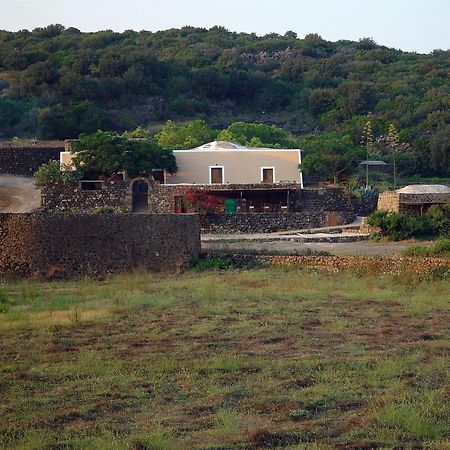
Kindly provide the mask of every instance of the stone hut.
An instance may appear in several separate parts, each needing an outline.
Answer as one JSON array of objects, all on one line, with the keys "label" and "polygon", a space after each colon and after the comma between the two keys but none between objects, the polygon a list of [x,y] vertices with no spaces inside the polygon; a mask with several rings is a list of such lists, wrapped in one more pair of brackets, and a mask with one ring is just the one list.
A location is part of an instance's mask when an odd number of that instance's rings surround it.
[{"label": "stone hut", "polygon": [[438,204],[450,204],[450,187],[443,185],[410,185],[395,191],[390,191],[380,194],[378,201],[378,210],[382,210],[390,212],[398,212],[410,214],[421,214],[427,210],[431,205]]}]

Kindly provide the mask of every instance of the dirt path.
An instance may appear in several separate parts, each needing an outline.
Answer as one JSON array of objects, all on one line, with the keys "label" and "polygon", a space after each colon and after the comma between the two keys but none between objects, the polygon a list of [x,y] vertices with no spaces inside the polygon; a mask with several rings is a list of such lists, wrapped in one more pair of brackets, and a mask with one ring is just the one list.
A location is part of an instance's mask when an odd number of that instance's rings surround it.
[{"label": "dirt path", "polygon": [[39,207],[40,205],[40,191],[35,188],[33,183],[34,179],[31,177],[27,177],[7,175],[0,175],[0,212],[4,213],[9,212],[29,212]]}]

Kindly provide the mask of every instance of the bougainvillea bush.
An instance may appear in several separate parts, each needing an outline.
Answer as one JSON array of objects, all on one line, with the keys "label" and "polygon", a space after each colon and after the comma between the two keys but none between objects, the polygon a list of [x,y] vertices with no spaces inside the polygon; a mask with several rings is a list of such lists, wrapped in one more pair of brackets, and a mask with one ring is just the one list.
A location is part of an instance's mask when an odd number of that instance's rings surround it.
[{"label": "bougainvillea bush", "polygon": [[193,189],[186,192],[183,199],[184,206],[185,206],[187,211],[191,212],[195,212],[201,214],[205,214],[214,212],[218,212],[221,208],[223,204],[223,200],[216,196],[212,195],[205,191],[202,191]]}]

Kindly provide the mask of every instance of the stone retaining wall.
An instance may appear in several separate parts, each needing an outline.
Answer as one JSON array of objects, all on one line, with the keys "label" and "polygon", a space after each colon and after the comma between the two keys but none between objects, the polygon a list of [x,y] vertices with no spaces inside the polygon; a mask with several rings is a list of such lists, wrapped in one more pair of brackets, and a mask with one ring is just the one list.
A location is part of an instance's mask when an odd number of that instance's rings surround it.
[{"label": "stone retaining wall", "polygon": [[260,263],[278,266],[299,266],[325,270],[330,272],[351,271],[355,273],[380,275],[384,274],[397,275],[404,273],[410,273],[419,276],[425,275],[431,271],[437,269],[450,270],[450,259],[442,258],[400,257],[360,256],[288,256],[250,255],[220,252],[208,252],[202,256],[207,259],[216,258],[224,258],[229,259],[237,265],[242,266],[250,265],[256,263]]},{"label": "stone retaining wall", "polygon": [[75,210],[88,212],[103,206],[109,206],[123,211],[124,212],[130,211],[131,207],[131,201],[127,199],[129,184],[127,181],[118,180],[116,181],[105,181],[102,190],[82,190],[79,183],[74,183],[56,182],[48,185],[41,188],[41,204],[45,209],[67,211]]},{"label": "stone retaining wall", "polygon": [[[209,214],[201,218],[202,231],[212,233],[268,233],[280,231],[310,228],[317,228],[327,226],[329,213],[325,211],[319,211],[317,212],[279,213],[259,213],[237,214]],[[340,225],[351,223],[355,217],[352,212],[343,212],[338,214],[337,218]]]},{"label": "stone retaining wall", "polygon": [[342,188],[326,186],[318,188],[308,188],[301,191],[301,199],[302,211],[319,211],[342,212],[342,211],[351,212],[359,216],[366,216],[372,213],[377,207],[377,197],[366,197],[358,198],[353,195],[347,194]]},{"label": "stone retaining wall", "polygon": [[25,176],[33,176],[39,167],[43,164],[53,160],[59,161],[60,157],[60,152],[64,150],[64,147],[32,147],[28,146],[24,147],[16,146],[0,146],[0,174],[7,174]]},{"label": "stone retaining wall", "polygon": [[125,271],[140,267],[153,271],[169,270],[174,271],[186,266],[200,253],[200,223],[197,215],[142,215],[120,214],[90,215],[86,214],[74,215],[33,213],[19,214],[0,214],[0,277],[11,276],[26,276],[49,279],[54,278],[78,276],[93,276]]}]

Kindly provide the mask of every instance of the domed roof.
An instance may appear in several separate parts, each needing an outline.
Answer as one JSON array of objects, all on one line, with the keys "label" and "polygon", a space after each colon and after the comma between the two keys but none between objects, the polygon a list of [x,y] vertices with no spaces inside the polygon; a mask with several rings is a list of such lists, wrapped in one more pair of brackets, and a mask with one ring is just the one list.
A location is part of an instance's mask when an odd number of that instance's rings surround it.
[{"label": "domed roof", "polygon": [[209,143],[208,143],[198,147],[194,149],[197,150],[240,150],[248,148],[232,142],[224,141],[214,141]]},{"label": "domed roof", "polygon": [[398,193],[411,194],[450,194],[450,187],[443,185],[434,184],[430,185],[409,185],[397,190]]}]

